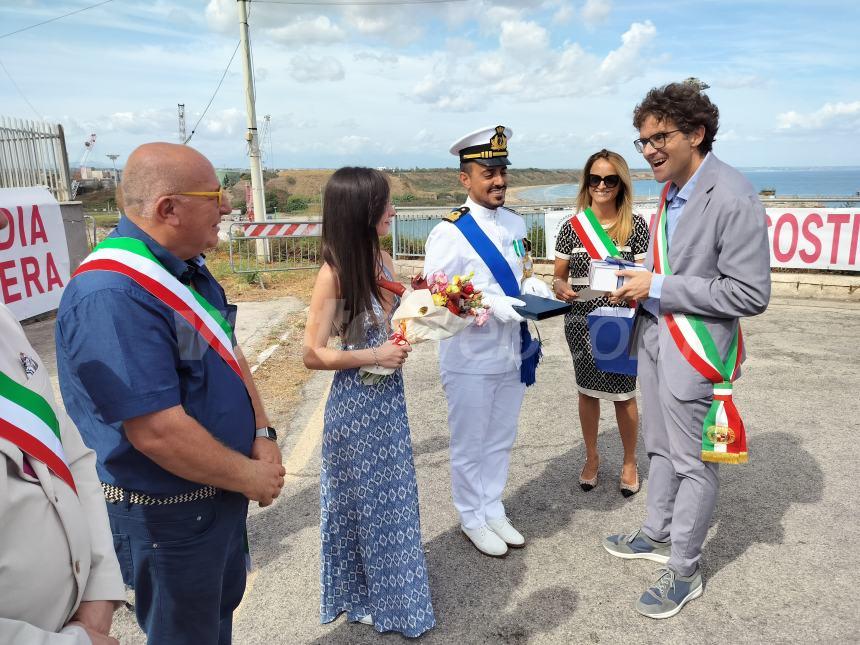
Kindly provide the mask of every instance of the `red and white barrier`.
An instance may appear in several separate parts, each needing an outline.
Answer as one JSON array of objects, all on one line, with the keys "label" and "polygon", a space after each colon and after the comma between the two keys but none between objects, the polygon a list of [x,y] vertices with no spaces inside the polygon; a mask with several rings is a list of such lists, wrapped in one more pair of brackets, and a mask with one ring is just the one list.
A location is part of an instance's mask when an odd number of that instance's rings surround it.
[{"label": "red and white barrier", "polygon": [[288,237],[309,237],[320,236],[322,231],[322,227],[321,223],[264,223],[250,222],[241,225],[242,230],[245,238],[264,238],[275,237],[279,238]]}]

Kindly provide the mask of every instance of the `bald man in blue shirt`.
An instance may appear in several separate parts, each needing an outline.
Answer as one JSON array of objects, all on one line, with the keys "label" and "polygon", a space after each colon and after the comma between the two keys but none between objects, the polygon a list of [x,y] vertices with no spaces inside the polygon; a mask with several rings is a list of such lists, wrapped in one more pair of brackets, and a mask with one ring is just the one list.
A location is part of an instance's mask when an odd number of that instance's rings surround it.
[{"label": "bald man in blue shirt", "polygon": [[64,400],[86,443],[98,453],[97,468],[104,489],[116,550],[125,582],[135,589],[137,619],[151,643],[230,643],[233,613],[245,592],[245,522],[249,498],[267,506],[280,493],[284,474],[280,452],[246,362],[231,333],[236,310],[204,264],[203,250],[216,244],[219,221],[230,209],[210,162],[191,147],[154,142],[137,148],[128,159],[121,188],[125,214],[114,233],[84,262],[67,287],[58,312],[56,332],[58,370]]}]

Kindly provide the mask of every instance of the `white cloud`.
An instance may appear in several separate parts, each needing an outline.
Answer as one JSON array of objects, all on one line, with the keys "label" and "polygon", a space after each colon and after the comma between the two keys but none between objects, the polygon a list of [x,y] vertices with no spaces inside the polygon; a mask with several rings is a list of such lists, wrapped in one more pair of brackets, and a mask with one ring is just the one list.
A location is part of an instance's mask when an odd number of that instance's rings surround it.
[{"label": "white cloud", "polygon": [[822,130],[826,128],[831,129],[850,130],[856,133],[857,129],[860,128],[860,101],[850,102],[825,103],[818,111],[805,114],[792,111],[777,115],[777,130]]},{"label": "white cloud", "polygon": [[[231,136],[244,131],[247,123],[245,112],[237,108],[230,108],[212,113],[207,113],[200,126],[205,134]],[[197,115],[194,120],[196,122]],[[197,134],[201,134],[199,130]]]},{"label": "white cloud", "polygon": [[378,52],[368,50],[356,52],[353,56],[356,61],[363,60],[368,60],[377,62],[382,64],[393,65],[397,64],[399,58],[396,54],[389,52]]},{"label": "white cloud", "polygon": [[282,44],[289,45],[321,45],[335,43],[345,40],[346,35],[343,29],[334,23],[326,16],[321,15],[314,18],[301,18],[287,25],[267,29],[265,32],[267,36]]},{"label": "white cloud", "polygon": [[292,58],[290,62],[290,74],[295,81],[304,82],[327,81],[337,81],[342,80],[345,76],[345,72],[341,63],[335,58],[330,56],[326,56],[318,58],[306,55],[297,55]]},{"label": "white cloud", "polygon": [[102,131],[121,132],[131,134],[169,133],[173,135],[178,129],[178,120],[175,112],[162,109],[145,109],[137,112],[131,111],[116,112],[100,119],[91,127],[99,129],[94,131]]},{"label": "white cloud", "polygon": [[[458,88],[479,87],[482,94],[488,96],[514,96],[527,103],[557,97],[599,95],[607,92],[641,74],[644,68],[640,61],[658,32],[651,21],[633,24],[621,37],[621,45],[601,58],[587,51],[577,43],[567,43],[559,49],[550,48],[547,30],[533,22],[510,21],[503,23],[499,38],[500,48],[493,52],[482,51],[466,52],[448,46],[448,59],[437,60],[433,73],[427,75],[412,88],[411,97],[418,102],[431,104],[437,108],[457,110],[473,109],[478,104]],[[449,53],[457,51],[456,57]]]},{"label": "white cloud", "polygon": [[601,76],[614,78],[620,81],[626,81],[636,76],[643,67],[640,60],[643,50],[656,36],[656,28],[650,20],[643,23],[633,23],[628,31],[623,34],[621,47],[609,53],[600,66]]},{"label": "white cloud", "polygon": [[557,24],[565,24],[570,22],[575,16],[575,11],[572,5],[568,3],[563,3],[556,11],[553,17],[553,22]]},{"label": "white cloud", "polygon": [[501,48],[514,56],[538,56],[547,48],[549,40],[547,31],[543,27],[532,21],[521,21],[509,20],[501,23],[501,33],[499,39]]},{"label": "white cloud", "polygon": [[594,27],[606,21],[611,13],[612,5],[611,0],[586,0],[585,4],[582,9],[581,14],[583,20],[587,26]]}]

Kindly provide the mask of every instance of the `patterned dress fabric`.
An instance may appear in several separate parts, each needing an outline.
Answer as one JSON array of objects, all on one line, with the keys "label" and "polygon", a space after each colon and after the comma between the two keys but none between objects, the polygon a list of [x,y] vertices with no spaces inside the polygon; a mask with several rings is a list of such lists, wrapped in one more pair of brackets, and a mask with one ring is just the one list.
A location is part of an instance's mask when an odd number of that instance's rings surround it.
[{"label": "patterned dress fabric", "polygon": [[[606,297],[584,302],[572,301],[572,309],[564,318],[565,335],[573,358],[577,387],[580,392],[593,397],[616,401],[628,400],[635,396],[636,377],[627,375],[604,372],[598,369],[594,363],[586,319],[587,314],[599,307],[628,306],[626,301],[612,306]],[[566,220],[561,227],[557,237],[555,251],[556,257],[569,260],[569,267],[572,289],[577,292],[586,287],[590,258],[583,245],[570,223]],[[641,261],[645,257],[649,242],[649,230],[644,218],[635,214],[632,233],[624,245],[618,245],[622,256],[627,261]]]},{"label": "patterned dress fabric", "polygon": [[[354,621],[370,613],[377,632],[395,631],[409,637],[417,637],[434,626],[435,622],[421,537],[417,486],[401,369],[373,386],[361,384],[358,368],[335,372],[324,416],[321,481],[321,622],[330,623],[343,611]],[[381,345],[387,340],[389,324],[379,303],[373,302],[374,317],[367,313],[362,321],[365,333],[364,342],[344,345],[343,349],[359,349]]]}]

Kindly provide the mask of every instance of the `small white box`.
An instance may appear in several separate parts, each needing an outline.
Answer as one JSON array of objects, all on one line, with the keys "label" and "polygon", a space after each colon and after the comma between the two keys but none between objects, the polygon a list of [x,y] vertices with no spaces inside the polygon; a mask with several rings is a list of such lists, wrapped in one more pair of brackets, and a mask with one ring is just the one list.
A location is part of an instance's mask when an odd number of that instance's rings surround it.
[{"label": "small white box", "polygon": [[620,270],[636,270],[645,271],[643,266],[636,264],[625,264],[622,266],[616,263],[592,260],[589,267],[589,285],[592,290],[600,292],[611,292],[622,286],[626,278],[614,274]]}]

